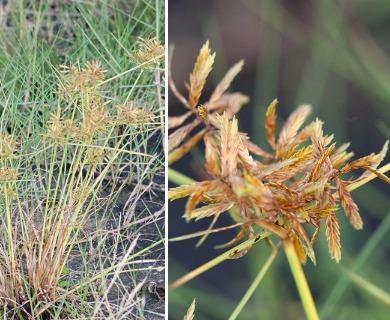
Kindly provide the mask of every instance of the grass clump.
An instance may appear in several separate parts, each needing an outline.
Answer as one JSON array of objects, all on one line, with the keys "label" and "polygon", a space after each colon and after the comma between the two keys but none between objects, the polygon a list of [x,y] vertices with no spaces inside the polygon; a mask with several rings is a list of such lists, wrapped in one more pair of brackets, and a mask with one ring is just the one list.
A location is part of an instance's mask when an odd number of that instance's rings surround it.
[{"label": "grass clump", "polygon": [[[9,20],[0,33],[1,39],[11,32],[19,34],[15,41],[7,40],[0,61],[1,70],[0,185],[0,316],[9,319],[105,318],[126,319],[154,311],[157,316],[164,311],[155,304],[155,310],[148,310],[141,298],[152,274],[159,274],[161,282],[163,237],[160,229],[163,215],[161,186],[155,185],[155,176],[163,170],[162,138],[164,106],[161,81],[156,83],[163,69],[163,51],[151,54],[142,62],[132,58],[140,46],[148,42],[147,36],[154,33],[153,43],[164,47],[158,39],[163,35],[158,26],[163,24],[163,5],[157,1],[145,7],[144,2],[134,1],[130,6],[139,16],[129,16],[129,8],[123,3],[101,7],[103,3],[95,3],[104,17],[101,24],[97,24],[99,16],[88,5],[55,10],[42,3],[36,7],[8,8]],[[69,43],[64,47],[64,29],[58,28],[54,38],[45,36],[47,17],[53,13],[58,22],[68,27]],[[117,34],[116,49],[108,55],[106,49],[113,32]],[[35,32],[27,33],[18,30],[28,22],[34,22]],[[130,23],[125,19],[140,19],[135,28],[129,28]],[[23,15],[31,9],[33,16]],[[26,40],[31,45],[22,48]],[[78,24],[70,24],[73,18]],[[36,35],[42,31],[42,39]],[[127,39],[134,41],[130,46]],[[17,17],[14,10],[20,10]]]},{"label": "grass clump", "polygon": [[[236,114],[249,98],[240,93],[224,93],[243,66],[242,61],[233,66],[217,86],[206,103],[199,105],[200,97],[207,77],[211,70],[215,56],[211,51],[207,42],[200,51],[188,84],[188,99],[179,93],[172,81],[172,91],[188,110],[185,115],[169,118],[169,127],[175,130],[169,135],[169,164],[179,160],[202,139],[204,143],[204,174],[207,178],[199,182],[189,183],[173,170],[169,171],[171,180],[182,185],[170,189],[168,196],[171,200],[188,197],[184,212],[186,221],[214,217],[208,230],[185,236],[179,239],[202,236],[198,244],[202,243],[210,233],[234,227],[239,227],[236,237],[218,248],[230,246],[247,237],[244,242],[175,281],[169,286],[174,289],[224,260],[240,258],[247,253],[256,242],[264,239],[273,251],[260,271],[254,285],[250,288],[229,319],[235,319],[274,260],[280,248],[284,248],[308,319],[318,319],[317,311],[301,265],[309,258],[316,264],[314,246],[321,224],[325,225],[326,236],[331,257],[339,263],[341,257],[340,230],[338,219],[338,208],[342,207],[354,229],[360,229],[364,226],[357,207],[350,192],[375,177],[379,177],[389,183],[390,179],[382,173],[389,170],[389,165],[378,169],[388,150],[388,140],[381,151],[352,161],[353,153],[347,151],[349,142],[337,148],[332,135],[325,134],[322,128],[323,122],[318,119],[301,128],[312,108],[308,105],[301,105],[290,115],[276,136],[276,99],[267,108],[265,128],[266,135],[271,151],[254,144],[245,133],[239,132]],[[225,211],[229,211],[236,223],[232,226],[213,229],[214,225]],[[365,169],[356,179],[345,178],[345,174],[355,169]],[[315,230],[310,237],[305,224],[314,226]],[[189,134],[203,123],[203,128],[188,138]],[[191,121],[187,121],[191,116],[195,118]]]}]

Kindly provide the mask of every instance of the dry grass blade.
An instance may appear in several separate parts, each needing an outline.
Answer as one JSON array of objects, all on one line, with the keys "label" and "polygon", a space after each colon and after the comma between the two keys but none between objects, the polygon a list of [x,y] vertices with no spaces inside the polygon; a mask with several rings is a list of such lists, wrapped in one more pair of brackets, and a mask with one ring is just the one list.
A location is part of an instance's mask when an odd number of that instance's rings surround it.
[{"label": "dry grass blade", "polygon": [[326,218],[326,225],[325,223],[326,231],[326,235],[328,242],[329,250],[332,258],[337,262],[339,262],[341,258],[341,249],[340,240],[339,233],[340,235],[338,220],[336,214],[329,214]]},{"label": "dry grass blade", "polygon": [[358,230],[363,228],[363,222],[360,216],[358,209],[358,207],[355,202],[354,202],[350,193],[347,189],[347,183],[346,183],[339,178],[337,178],[336,181],[336,185],[338,194],[340,198],[341,203],[345,211],[348,218],[349,218],[350,222],[354,228]]},{"label": "dry grass blade", "polygon": [[274,149],[275,151],[276,145],[276,138],[275,134],[276,124],[276,111],[277,99],[274,99],[272,103],[269,106],[266,113],[266,125],[265,123],[266,135],[267,139],[273,150]]},{"label": "dry grass blade", "polygon": [[269,231],[274,234],[278,236],[281,239],[286,239],[289,237],[288,232],[285,228],[282,227],[267,220],[260,218],[253,218],[251,222],[258,225],[264,229],[264,230]]},{"label": "dry grass blade", "polygon": [[190,83],[187,87],[189,91],[189,95],[188,102],[191,109],[194,109],[197,105],[203,89],[207,77],[212,69],[213,63],[214,63],[215,53],[211,54],[211,50],[209,47],[209,42],[207,41],[201,49],[193,70],[190,76]]},{"label": "dry grass blade", "polygon": [[233,80],[236,76],[242,69],[244,62],[245,61],[241,60],[240,61],[230,68],[223,78],[217,86],[211,96],[209,100],[209,103],[213,103],[220,99],[222,95],[227,89],[230,85]]}]

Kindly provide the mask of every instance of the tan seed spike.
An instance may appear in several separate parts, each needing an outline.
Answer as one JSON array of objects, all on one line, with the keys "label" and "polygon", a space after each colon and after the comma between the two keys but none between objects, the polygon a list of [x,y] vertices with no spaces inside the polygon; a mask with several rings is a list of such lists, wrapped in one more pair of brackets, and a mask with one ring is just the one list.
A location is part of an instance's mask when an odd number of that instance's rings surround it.
[{"label": "tan seed spike", "polygon": [[221,120],[222,121],[221,134],[221,171],[222,177],[227,177],[231,175],[235,175],[237,171],[237,160],[238,148],[240,141],[238,134],[238,127],[237,120],[234,116],[230,122],[226,113],[224,113]]},{"label": "tan seed spike", "polygon": [[275,98],[269,106],[266,113],[266,125],[265,123],[266,135],[267,139],[272,148],[275,150],[276,146],[275,130],[276,124],[276,106],[278,102]]},{"label": "tan seed spike", "polygon": [[369,166],[375,168],[378,166],[385,156],[388,148],[388,141],[386,141],[380,153],[376,154],[373,153],[367,156],[360,158],[349,163],[344,167],[341,170],[342,173],[347,172],[354,169]]},{"label": "tan seed spike", "polygon": [[358,207],[355,202],[354,202],[350,193],[347,189],[346,184],[346,183],[339,178],[337,178],[336,181],[336,185],[338,194],[340,198],[341,203],[344,209],[346,214],[354,228],[358,230],[363,228],[363,222],[358,211]]},{"label": "tan seed spike", "polygon": [[186,119],[193,114],[191,113],[193,112],[189,111],[184,114],[180,116],[170,117],[168,117],[168,129],[172,129],[177,127],[183,124]]},{"label": "tan seed spike", "polygon": [[311,175],[309,180],[313,181],[317,180],[318,177],[317,177],[320,170],[322,166],[326,161],[329,156],[333,151],[335,148],[336,143],[334,143],[328,148],[314,164],[312,168]]},{"label": "tan seed spike", "polygon": [[188,87],[189,91],[189,97],[188,102],[192,110],[197,106],[203,89],[205,84],[206,79],[212,69],[213,63],[214,63],[215,53],[211,54],[211,51],[209,47],[209,42],[207,41],[201,49],[193,70],[192,74],[190,76],[190,83]]},{"label": "tan seed spike", "polygon": [[202,139],[207,129],[203,129],[195,135],[193,136],[184,143],[179,147],[170,152],[168,156],[168,164],[171,164],[176,161],[183,157],[186,154],[192,149],[193,149],[198,142]]},{"label": "tan seed spike", "polygon": [[339,262],[341,258],[341,248],[339,234],[340,234],[339,230],[339,226],[336,214],[329,214],[326,218],[326,225],[325,223],[326,231],[326,235],[328,242],[329,250],[332,258],[336,260],[336,262]]},{"label": "tan seed spike", "polygon": [[186,315],[185,315],[183,320],[193,320],[195,315],[194,313],[195,309],[196,299],[194,299],[187,311]]},{"label": "tan seed spike", "polygon": [[279,136],[278,143],[281,145],[289,145],[292,141],[296,135],[299,129],[305,120],[311,112],[311,106],[306,104],[307,105],[300,105],[289,117],[282,128]]},{"label": "tan seed spike", "polygon": [[188,220],[192,218],[192,212],[199,203],[208,192],[213,191],[220,185],[220,181],[215,180],[217,181],[204,181],[197,184],[197,187],[191,195],[186,205],[185,214],[186,220]]},{"label": "tan seed spike", "polygon": [[213,103],[220,99],[222,95],[227,89],[230,85],[233,80],[236,76],[242,69],[244,62],[245,61],[241,60],[228,70],[224,77],[217,86],[211,96],[209,100],[209,103]]},{"label": "tan seed spike", "polygon": [[317,149],[317,152],[321,155],[325,152],[326,148],[325,147],[325,142],[326,138],[324,136],[322,128],[323,124],[324,123],[317,118],[312,124],[311,127],[311,132],[312,130],[310,137],[312,141],[313,146]]},{"label": "tan seed spike", "polygon": [[246,168],[248,171],[254,173],[252,174],[257,174],[259,173],[259,169],[257,164],[250,154],[248,149],[241,139],[238,145],[238,155],[239,159],[242,164],[242,166]]},{"label": "tan seed spike", "polygon": [[205,165],[207,172],[213,176],[219,176],[220,172],[220,152],[219,147],[215,138],[213,134],[208,133],[204,136],[205,150]]},{"label": "tan seed spike", "polygon": [[168,194],[168,199],[172,201],[180,198],[189,196],[192,193],[196,190],[198,183],[194,183],[189,185],[184,185],[177,187],[169,189]]},{"label": "tan seed spike", "polygon": [[191,213],[191,218],[195,218],[197,220],[207,217],[215,215],[218,215],[230,209],[234,204],[234,203],[230,202],[232,203],[221,203],[209,204],[200,208],[194,209]]},{"label": "tan seed spike", "polygon": [[170,134],[168,138],[168,150],[170,151],[174,149],[184,141],[195,127],[201,123],[201,122],[200,118],[199,120],[195,119],[194,121],[179,128],[175,131]]}]

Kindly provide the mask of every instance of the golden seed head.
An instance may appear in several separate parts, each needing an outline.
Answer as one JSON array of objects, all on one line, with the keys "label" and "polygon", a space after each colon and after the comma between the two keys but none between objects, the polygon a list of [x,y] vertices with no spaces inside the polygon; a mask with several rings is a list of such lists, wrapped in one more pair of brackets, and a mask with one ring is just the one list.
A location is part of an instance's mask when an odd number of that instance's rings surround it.
[{"label": "golden seed head", "polygon": [[6,133],[0,136],[0,159],[4,159],[2,160],[14,158],[16,149],[17,142],[15,137],[10,134]]},{"label": "golden seed head", "polygon": [[[301,261],[305,261],[307,256],[315,263],[313,246],[319,231],[314,232],[311,240],[302,225],[308,222],[318,228],[324,219],[326,232],[331,257],[338,261],[341,257],[340,232],[336,213],[340,203],[355,230],[364,227],[357,206],[350,193],[354,186],[373,174],[390,183],[390,179],[376,169],[385,156],[388,148],[387,141],[381,151],[347,163],[354,153],[345,152],[349,144],[344,144],[337,148],[336,143],[332,143],[333,135],[326,135],[323,131],[323,122],[317,119],[304,127],[304,124],[311,111],[310,105],[301,105],[287,118],[278,135],[276,129],[276,99],[270,104],[266,113],[265,132],[271,151],[267,151],[250,141],[247,135],[238,131],[238,123],[235,116],[243,104],[248,101],[247,97],[237,93],[226,94],[225,91],[244,64],[240,61],[230,69],[218,85],[207,102],[197,107],[205,82],[214,62],[214,57],[207,42],[201,49],[190,77],[190,82],[186,86],[189,92],[188,100],[178,92],[175,85],[170,83],[174,93],[187,109],[185,114],[169,118],[169,128],[174,130],[169,137],[169,164],[185,156],[203,137],[205,148],[205,168],[209,176],[206,180],[173,188],[167,193],[170,200],[189,196],[186,206],[185,215],[186,220],[219,215],[234,206],[238,212],[236,220],[244,224],[243,228],[230,244],[240,239],[245,234],[253,234],[254,227],[258,226],[275,234],[282,238],[289,237]],[[340,175],[355,169],[365,169],[364,173],[354,180],[342,180]],[[202,123],[201,118],[205,120],[206,126],[190,137],[190,133]],[[196,115],[192,122],[186,122],[190,115]]]},{"label": "golden seed head", "polygon": [[164,58],[165,51],[165,47],[160,42],[157,37],[149,38],[144,39],[140,37],[137,45],[137,49],[135,49],[132,55],[133,60],[137,63],[141,64],[146,63],[145,68],[156,68]]}]

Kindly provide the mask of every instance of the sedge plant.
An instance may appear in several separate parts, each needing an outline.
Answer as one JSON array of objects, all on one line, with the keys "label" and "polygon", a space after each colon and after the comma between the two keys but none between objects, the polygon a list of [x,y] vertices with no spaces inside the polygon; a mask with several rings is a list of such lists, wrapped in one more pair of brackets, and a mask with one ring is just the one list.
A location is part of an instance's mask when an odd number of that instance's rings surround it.
[{"label": "sedge plant", "polygon": [[[131,25],[125,12],[128,8],[122,3],[104,7],[103,3],[94,3],[104,18],[97,24],[95,13],[85,6],[58,11],[54,20],[52,8],[44,2],[5,8],[9,18],[6,24],[0,26],[0,37],[2,48],[0,55],[1,87],[0,122],[0,317],[6,319],[88,319],[97,318],[124,319],[142,317],[151,312],[139,298],[147,285],[150,273],[163,274],[162,259],[163,236],[159,230],[165,212],[161,206],[161,188],[154,185],[153,176],[162,170],[164,161],[161,147],[164,105],[160,75],[163,71],[164,46],[158,39],[163,9],[157,0],[154,8],[137,1],[132,4],[132,12],[138,15],[139,23]],[[118,45],[106,55],[108,37]],[[159,48],[138,58],[146,45]],[[23,16],[28,12],[35,12],[34,18]],[[153,239],[148,233],[157,229],[157,234]],[[164,311],[160,309],[153,312],[160,317]],[[85,56],[94,56],[100,59],[87,60]],[[18,37],[8,36],[14,32]],[[149,208],[155,202],[160,203]]]},{"label": "sedge plant", "polygon": [[[99,85],[104,81],[104,71],[98,61],[88,63],[82,68],[71,66],[63,68],[64,78],[57,91],[59,96],[57,113],[52,114],[45,125],[45,131],[36,150],[31,153],[19,153],[17,146],[28,142],[18,141],[16,136],[4,133],[1,138],[1,176],[2,207],[5,213],[2,233],[0,278],[1,282],[1,311],[10,318],[27,316],[36,319],[52,316],[57,312],[55,306],[64,299],[77,299],[77,288],[87,285],[89,281],[79,283],[75,288],[68,287],[69,292],[63,288],[64,284],[69,285],[69,261],[77,246],[91,238],[83,236],[88,220],[99,217],[104,221],[105,217],[98,213],[102,210],[110,210],[110,203],[125,185],[133,182],[130,178],[130,174],[147,171],[147,162],[137,171],[130,167],[136,162],[139,167],[142,163],[135,159],[148,157],[155,162],[155,156],[136,151],[130,138],[134,135],[134,126],[153,128],[156,117],[153,113],[131,108],[133,104],[117,105],[115,114],[108,107],[110,101],[105,101],[100,92]],[[137,236],[121,261],[110,268],[114,274],[129,266]],[[108,182],[115,187],[102,198],[103,189]],[[125,231],[132,219],[124,214],[123,219],[128,225],[117,226]],[[101,311],[101,302],[94,311],[96,317]],[[135,192],[144,193],[145,189],[135,188]],[[109,270],[100,270],[106,277]],[[31,166],[31,170],[25,170],[26,166]],[[68,282],[60,282],[67,278]]]},{"label": "sedge plant", "polygon": [[[353,153],[348,151],[349,142],[336,146],[333,135],[324,133],[322,120],[317,119],[303,127],[303,125],[311,111],[310,105],[300,105],[286,120],[277,134],[276,117],[277,100],[272,101],[267,110],[265,126],[266,138],[272,152],[253,143],[245,133],[239,131],[236,114],[249,98],[241,93],[226,93],[227,88],[243,66],[242,61],[234,65],[225,75],[206,102],[200,104],[200,99],[207,77],[211,71],[215,56],[207,42],[201,49],[187,85],[188,96],[182,95],[176,88],[171,75],[169,79],[172,91],[187,110],[183,115],[169,118],[168,127],[173,130],[169,136],[169,165],[179,160],[203,139],[204,145],[204,181],[190,181],[181,173],[169,168],[169,179],[179,185],[169,190],[168,196],[170,200],[188,197],[183,216],[187,221],[213,217],[209,230],[171,240],[182,240],[197,236],[202,236],[198,244],[202,243],[209,234],[221,231],[230,227],[212,229],[219,217],[229,211],[235,223],[232,227],[238,228],[236,236],[220,248],[237,245],[221,255],[171,283],[169,288],[172,290],[226,259],[237,259],[246,254],[256,242],[263,240],[272,248],[272,253],[230,318],[235,320],[281,249],[285,252],[306,314],[308,319],[318,319],[318,313],[302,267],[308,258],[316,265],[316,257],[314,247],[321,226],[325,228],[330,256],[338,263],[341,258],[339,207],[343,208],[353,228],[360,230],[364,224],[350,192],[377,176],[389,183],[389,179],[384,173],[390,169],[390,165],[378,168],[388,149],[387,140],[381,151],[352,161]],[[352,179],[346,177],[347,172],[363,168],[363,173]],[[304,225],[313,225],[315,230],[311,235]]]}]

